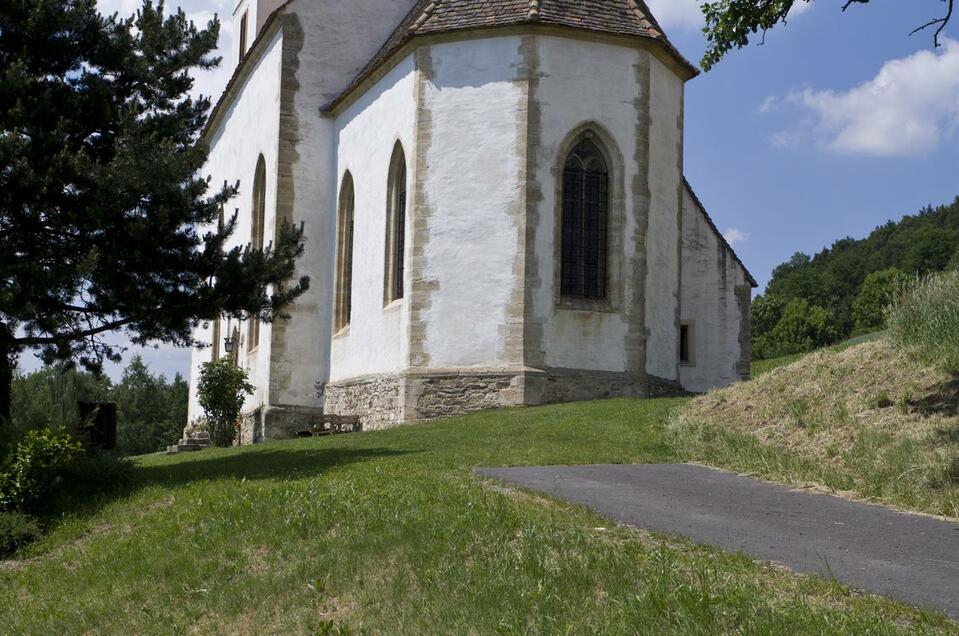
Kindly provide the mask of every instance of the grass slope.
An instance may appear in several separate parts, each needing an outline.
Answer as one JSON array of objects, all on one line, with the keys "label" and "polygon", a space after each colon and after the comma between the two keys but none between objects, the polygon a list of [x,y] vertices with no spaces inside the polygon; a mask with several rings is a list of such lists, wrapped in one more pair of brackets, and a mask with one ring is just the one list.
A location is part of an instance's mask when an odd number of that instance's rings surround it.
[{"label": "grass slope", "polygon": [[0,564],[0,613],[3,633],[52,634],[238,633],[541,634],[640,633],[948,633],[956,626],[938,615],[852,592],[837,584],[796,575],[734,555],[618,526],[584,509],[477,480],[469,473],[474,466],[606,462],[664,462],[678,458],[665,439],[663,424],[685,400],[614,401],[481,413],[441,422],[380,432],[281,443],[173,457],[149,456],[139,462],[135,485],[121,496],[63,521],[56,530],[17,561]]},{"label": "grass slope", "polygon": [[959,378],[919,361],[883,338],[843,349],[819,351],[746,382],[698,398],[682,411],[672,432],[682,454],[696,460],[789,483],[811,481],[870,500],[941,515],[959,518]]},{"label": "grass slope", "polygon": [[[801,359],[809,353],[798,353],[774,358],[753,360],[751,363],[751,378],[755,379],[775,369],[789,365]],[[874,332],[872,333],[856,336],[826,348],[827,351],[841,351],[856,345],[877,340],[884,336],[884,332]]]}]

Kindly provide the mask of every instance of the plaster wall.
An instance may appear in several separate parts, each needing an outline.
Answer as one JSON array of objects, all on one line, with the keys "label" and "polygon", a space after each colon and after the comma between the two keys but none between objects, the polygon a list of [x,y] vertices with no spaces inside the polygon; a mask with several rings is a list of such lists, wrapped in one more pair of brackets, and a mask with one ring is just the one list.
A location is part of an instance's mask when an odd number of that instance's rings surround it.
[{"label": "plaster wall", "polygon": [[233,14],[233,53],[232,62],[235,67],[241,58],[240,43],[240,33],[242,18],[245,12],[247,16],[246,35],[247,51],[257,37],[266,21],[275,10],[285,2],[285,0],[242,0],[236,4]]},{"label": "plaster wall", "polygon": [[671,380],[679,380],[679,338],[681,197],[683,148],[683,114],[684,84],[678,76],[655,57],[650,55],[650,85],[649,178],[650,208],[647,241],[646,321],[648,332],[646,369],[649,374]]},{"label": "plaster wall", "polygon": [[255,14],[250,21],[251,25],[255,30],[252,34],[253,40],[259,33],[266,21],[275,10],[283,4],[287,0],[255,0]]},{"label": "plaster wall", "polygon": [[[408,348],[407,334],[409,315],[407,309],[408,296],[384,306],[384,284],[386,245],[387,192],[390,163],[396,142],[401,143],[406,158],[407,192],[413,191],[412,159],[414,150],[415,80],[413,57],[407,57],[336,119],[337,182],[339,188],[347,171],[352,175],[354,184],[354,232],[351,324],[333,337],[330,378],[334,381],[372,374],[396,373],[404,369]],[[408,205],[406,236],[410,234],[411,217]],[[405,249],[407,264],[409,260],[409,249]],[[409,275],[409,265],[403,269]],[[410,289],[407,281],[403,288]]]},{"label": "plaster wall", "polygon": [[[211,188],[219,188],[224,182],[233,183],[239,180],[239,195],[227,204],[224,215],[228,221],[235,209],[238,214],[236,227],[227,248],[245,245],[250,242],[254,174],[258,158],[262,153],[266,164],[265,242],[272,240],[276,209],[280,85],[283,36],[278,32],[266,46],[251,72],[238,88],[237,96],[225,111],[218,125],[210,134],[210,155],[203,171],[211,178]],[[220,332],[220,353],[224,355],[222,338],[227,337],[234,326],[238,326],[243,342],[239,358],[241,363],[249,368],[252,382],[256,387],[255,394],[247,399],[244,410],[251,410],[266,402],[271,350],[270,325],[261,325],[260,344],[253,356],[247,353],[246,324],[222,320]],[[191,422],[203,414],[197,402],[196,389],[200,365],[212,358],[212,348],[194,349],[191,356],[189,416]],[[202,342],[212,343],[213,323],[206,328],[199,328],[195,337]]]},{"label": "plaster wall", "polygon": [[695,392],[704,392],[712,388],[725,386],[740,379],[740,371],[737,366],[742,354],[739,337],[742,317],[740,302],[737,298],[736,288],[744,289],[749,285],[744,271],[721,240],[688,190],[683,188],[683,229],[682,320],[691,325],[691,365],[681,365],[681,383],[685,389]]},{"label": "plaster wall", "polygon": [[[282,322],[274,336],[270,394],[270,404],[278,406],[294,405],[321,408],[323,398],[316,388],[329,379],[331,351],[337,196],[341,171],[337,164],[338,123],[320,112],[320,108],[340,93],[366,64],[413,5],[413,0],[354,0],[347,2],[317,2],[313,0],[295,0],[284,11],[283,101],[281,115],[280,146],[281,216],[304,228],[307,249],[297,264],[299,275],[310,275],[311,287],[287,311],[291,319]],[[392,150],[390,139],[382,144]],[[359,182],[356,191],[364,192]]]},{"label": "plaster wall", "polygon": [[521,76],[521,38],[510,36],[436,44],[416,56],[423,64],[419,94],[417,167],[425,167],[426,173],[413,176],[418,180],[414,212],[421,229],[413,238],[413,250],[422,250],[411,275],[419,277],[418,286],[427,291],[415,297],[418,303],[414,338],[417,349],[414,365],[432,368],[504,367],[521,363],[519,351],[509,346],[510,300],[517,294],[522,295],[522,279],[515,276],[514,267],[522,252],[518,227],[526,187],[519,174],[525,166],[525,122],[525,91]]},{"label": "plaster wall", "polygon": [[535,318],[543,322],[542,341],[536,348],[547,367],[615,371],[626,371],[624,344],[627,331],[623,302],[624,286],[635,284],[624,276],[624,264],[635,252],[635,245],[619,238],[619,249],[611,249],[608,265],[610,272],[610,307],[596,312],[557,307],[559,276],[556,248],[563,163],[578,131],[589,130],[600,133],[596,140],[610,154],[610,217],[620,217],[620,224],[610,223],[610,232],[617,232],[622,237],[633,236],[638,221],[633,214],[635,200],[630,185],[637,179],[645,179],[633,158],[637,137],[636,98],[644,89],[632,72],[638,55],[648,55],[634,49],[597,42],[541,36],[535,38],[538,78],[531,97],[536,116],[531,123],[534,144],[531,177],[541,198],[536,209],[535,251],[537,275],[533,281],[532,311]]}]

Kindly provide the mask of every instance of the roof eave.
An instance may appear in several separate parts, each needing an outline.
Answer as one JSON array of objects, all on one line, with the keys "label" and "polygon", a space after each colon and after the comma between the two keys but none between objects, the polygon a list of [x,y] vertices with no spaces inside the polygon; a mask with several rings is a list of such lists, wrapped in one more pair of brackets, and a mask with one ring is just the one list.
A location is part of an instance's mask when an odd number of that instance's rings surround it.
[{"label": "roof eave", "polygon": [[393,52],[374,66],[365,69],[334,99],[320,107],[320,112],[325,115],[336,114],[342,110],[343,103],[348,101],[358,91],[364,90],[370,79],[378,76],[380,69],[391,66],[393,60],[408,55],[411,44],[443,37],[460,36],[466,39],[471,35],[494,30],[503,31],[521,29],[539,29],[585,33],[608,37],[615,40],[636,42],[658,48],[677,64],[678,70],[683,71],[680,75],[684,82],[691,80],[700,74],[700,70],[683,56],[668,39],[619,34],[587,28],[545,23],[538,21],[528,21],[509,24],[448,30],[441,33],[413,33],[404,38],[396,47]]},{"label": "roof eave", "polygon": [[744,271],[747,280],[754,289],[759,287],[757,282],[743,262],[715,224],[702,202],[684,175],[683,182],[685,187],[696,204],[702,211],[707,222],[719,239],[722,244],[732,255],[734,259]]},{"label": "roof eave", "polygon": [[201,132],[200,139],[206,141],[209,135],[216,127],[222,118],[223,113],[236,96],[241,80],[245,78],[263,53],[265,44],[275,33],[280,25],[279,17],[293,0],[287,0],[273,11],[268,17],[256,38],[246,53],[239,62],[216,103],[210,112],[207,122]]}]

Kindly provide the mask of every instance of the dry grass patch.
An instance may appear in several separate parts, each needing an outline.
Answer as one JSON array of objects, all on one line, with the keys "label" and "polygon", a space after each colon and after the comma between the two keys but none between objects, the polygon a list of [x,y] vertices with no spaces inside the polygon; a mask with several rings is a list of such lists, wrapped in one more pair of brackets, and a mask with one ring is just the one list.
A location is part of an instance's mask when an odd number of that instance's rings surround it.
[{"label": "dry grass patch", "polygon": [[689,458],[743,472],[750,472],[793,483],[809,479],[838,491],[853,491],[860,497],[940,515],[959,517],[959,379],[944,371],[918,362],[887,340],[878,340],[842,350],[813,353],[790,365],[772,371],[751,382],[738,384],[696,399],[682,410],[670,429]]}]

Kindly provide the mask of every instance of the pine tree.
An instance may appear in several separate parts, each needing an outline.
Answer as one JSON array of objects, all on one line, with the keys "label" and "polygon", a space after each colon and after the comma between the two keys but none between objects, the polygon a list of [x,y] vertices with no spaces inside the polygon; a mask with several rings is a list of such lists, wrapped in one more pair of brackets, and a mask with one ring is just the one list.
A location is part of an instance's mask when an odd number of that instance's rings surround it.
[{"label": "pine tree", "polygon": [[222,315],[271,321],[309,286],[308,278],[290,281],[303,248],[302,227],[278,226],[275,243],[264,250],[224,248],[237,223],[235,214],[220,226],[215,221],[238,189],[234,183],[213,191],[201,173],[208,151],[200,136],[211,106],[209,98],[191,98],[191,70],[212,68],[219,26],[216,19],[200,30],[181,11],[165,16],[163,4],[146,1],[133,19],[99,15],[94,0],[4,0],[0,5],[0,419],[10,418],[10,383],[19,353],[36,350],[46,362],[71,361],[95,371],[107,360],[118,360],[119,352],[104,337],[121,330],[133,343],[164,342],[180,346],[196,345],[191,334],[198,325]]}]

